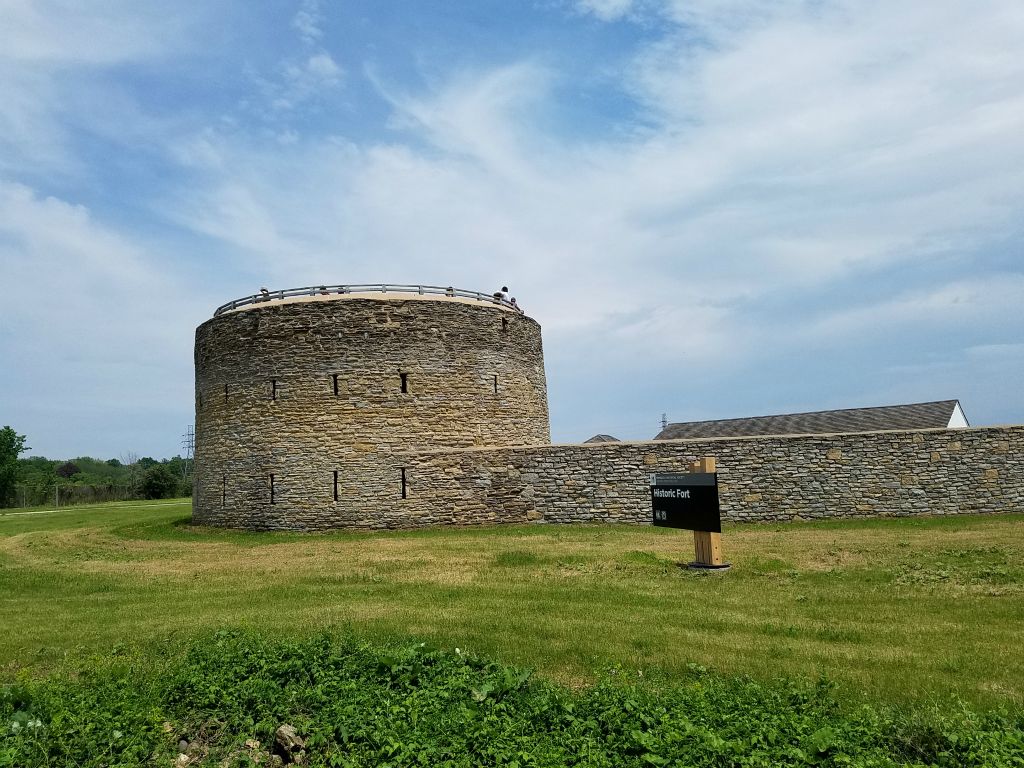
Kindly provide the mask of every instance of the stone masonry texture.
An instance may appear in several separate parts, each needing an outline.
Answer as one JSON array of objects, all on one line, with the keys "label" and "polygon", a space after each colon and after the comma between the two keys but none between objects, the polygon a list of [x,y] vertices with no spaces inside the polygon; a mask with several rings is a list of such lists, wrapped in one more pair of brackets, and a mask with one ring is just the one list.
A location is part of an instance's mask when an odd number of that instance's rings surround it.
[{"label": "stone masonry texture", "polygon": [[201,325],[196,331],[196,479],[193,518],[196,523],[242,528],[308,530],[348,527],[395,527],[407,524],[401,493],[405,452],[416,449],[549,443],[550,439],[540,326],[530,318],[496,305],[459,301],[345,296],[301,302],[271,302],[219,315]]},{"label": "stone masonry texture", "polygon": [[650,473],[686,471],[692,461],[708,455],[717,458],[722,515],[726,521],[785,521],[797,519],[1015,512],[1024,511],[1024,426],[561,445],[551,445],[540,327],[534,320],[500,306],[459,300],[355,296],[312,297],[302,302],[270,302],[218,315],[196,331],[196,481],[192,519],[200,524],[263,530],[326,530],[340,528],[392,528],[503,523],[651,523]]},{"label": "stone masonry texture", "polygon": [[547,523],[606,522],[649,524],[651,520],[649,477],[652,472],[683,472],[695,460],[708,455],[717,459],[722,517],[728,521],[788,521],[797,519],[1024,512],[1024,425],[948,430],[885,431],[853,434],[735,438],[546,446],[417,453],[409,456],[409,496],[404,502],[409,524],[529,522]]}]

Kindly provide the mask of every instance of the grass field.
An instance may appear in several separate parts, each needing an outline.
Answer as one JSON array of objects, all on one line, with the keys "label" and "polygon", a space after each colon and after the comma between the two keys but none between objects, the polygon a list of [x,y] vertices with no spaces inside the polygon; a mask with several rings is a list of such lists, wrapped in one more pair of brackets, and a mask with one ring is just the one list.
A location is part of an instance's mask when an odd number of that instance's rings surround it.
[{"label": "grass field", "polygon": [[247,626],[282,636],[306,635],[326,627],[349,628],[367,639],[413,637],[471,650],[506,663],[534,666],[541,675],[572,685],[590,680],[595,671],[614,663],[637,670],[655,667],[680,675],[691,663],[759,678],[828,676],[846,695],[896,703],[951,702],[958,698],[978,707],[1024,703],[1024,516],[883,520],[726,527],[722,546],[734,569],[726,573],[689,572],[676,566],[693,555],[690,533],[630,526],[513,527],[319,535],[239,533],[190,528],[188,502],[154,505],[125,503],[44,513],[0,516],[0,678],[13,679],[21,669],[40,675],[62,662],[138,641],[183,641],[210,629]]}]

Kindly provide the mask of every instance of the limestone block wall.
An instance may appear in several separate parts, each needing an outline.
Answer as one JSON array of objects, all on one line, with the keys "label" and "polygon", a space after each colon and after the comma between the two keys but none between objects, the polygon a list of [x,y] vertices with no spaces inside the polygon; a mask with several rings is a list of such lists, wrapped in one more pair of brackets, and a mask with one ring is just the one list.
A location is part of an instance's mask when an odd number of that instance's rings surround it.
[{"label": "limestone block wall", "polygon": [[540,327],[533,319],[496,305],[439,297],[369,295],[321,296],[302,301],[259,304],[220,315],[202,324],[196,331],[196,467],[193,518],[197,523],[259,529],[316,529],[403,525],[401,453],[416,449],[549,443],[550,436]]},{"label": "limestone block wall", "polygon": [[406,524],[529,522],[564,523],[592,521],[649,524],[650,520],[649,473],[659,471],[685,471],[691,461],[708,455],[717,457],[723,518],[732,521],[783,521],[812,518],[1015,512],[1024,511],[1024,426],[944,430],[897,431],[852,434],[592,444],[418,452],[407,458],[409,493],[403,504]]}]

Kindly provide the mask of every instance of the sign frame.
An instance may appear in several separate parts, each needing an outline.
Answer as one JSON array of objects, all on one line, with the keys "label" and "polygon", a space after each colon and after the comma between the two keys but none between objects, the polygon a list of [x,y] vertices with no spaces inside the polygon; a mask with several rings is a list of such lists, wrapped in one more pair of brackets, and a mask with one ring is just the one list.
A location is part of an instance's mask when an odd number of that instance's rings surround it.
[{"label": "sign frame", "polygon": [[721,533],[720,509],[716,473],[655,473],[651,475],[651,499],[654,525],[694,531]]},{"label": "sign frame", "polygon": [[654,473],[650,474],[652,519],[652,524],[659,527],[693,530],[695,559],[687,565],[691,568],[721,570],[728,569],[731,565],[723,560],[721,549],[721,520],[715,457],[705,457],[692,463],[688,473]]}]

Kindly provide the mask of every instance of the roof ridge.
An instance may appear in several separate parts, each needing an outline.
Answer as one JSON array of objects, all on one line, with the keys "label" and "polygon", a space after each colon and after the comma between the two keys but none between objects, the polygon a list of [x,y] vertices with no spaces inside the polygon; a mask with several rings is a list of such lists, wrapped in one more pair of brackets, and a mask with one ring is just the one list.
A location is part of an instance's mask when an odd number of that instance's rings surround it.
[{"label": "roof ridge", "polygon": [[837,413],[853,411],[879,410],[887,408],[902,408],[923,405],[933,405],[943,403],[959,403],[957,398],[911,403],[876,406],[869,406],[786,413],[768,414],[757,416],[731,417],[716,419],[703,419],[684,422],[670,422],[665,429],[676,424],[690,424],[703,423],[710,424],[729,421],[743,421],[753,419],[776,418],[795,416],[802,416],[825,413]]}]

